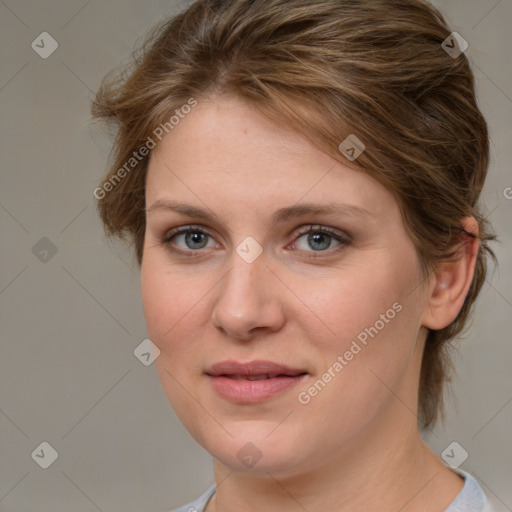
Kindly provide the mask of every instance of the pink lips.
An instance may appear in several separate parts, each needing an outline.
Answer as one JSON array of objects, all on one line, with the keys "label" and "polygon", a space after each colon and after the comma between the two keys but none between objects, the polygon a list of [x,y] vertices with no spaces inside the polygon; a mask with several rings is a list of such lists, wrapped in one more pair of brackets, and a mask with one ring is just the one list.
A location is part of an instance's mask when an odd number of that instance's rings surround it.
[{"label": "pink lips", "polygon": [[269,361],[258,360],[246,363],[239,363],[235,361],[226,361],[214,364],[206,372],[216,392],[224,398],[237,403],[256,403],[266,400],[288,388],[299,381],[308,373],[304,370],[292,368]]}]

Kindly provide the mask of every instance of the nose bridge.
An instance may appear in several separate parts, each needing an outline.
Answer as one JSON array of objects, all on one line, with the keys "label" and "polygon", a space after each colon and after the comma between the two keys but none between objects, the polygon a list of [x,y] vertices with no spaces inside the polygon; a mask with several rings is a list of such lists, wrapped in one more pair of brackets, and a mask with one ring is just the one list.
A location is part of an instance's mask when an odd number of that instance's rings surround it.
[{"label": "nose bridge", "polygon": [[247,245],[243,241],[233,253],[230,263],[230,269],[222,280],[212,313],[212,320],[215,325],[234,337],[245,338],[250,335],[250,331],[258,327],[276,329],[282,320],[282,313],[275,283],[271,282],[276,279],[267,266],[267,262],[263,253],[256,255],[255,248],[249,240]]}]

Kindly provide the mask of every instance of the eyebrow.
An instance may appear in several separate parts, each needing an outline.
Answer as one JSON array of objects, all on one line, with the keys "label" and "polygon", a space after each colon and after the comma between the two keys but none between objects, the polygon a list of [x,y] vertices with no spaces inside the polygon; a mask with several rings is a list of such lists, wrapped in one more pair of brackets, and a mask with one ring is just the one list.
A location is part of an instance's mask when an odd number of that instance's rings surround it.
[{"label": "eyebrow", "polygon": [[[320,204],[310,203],[302,203],[295,205],[282,208],[275,211],[272,217],[272,223],[277,223],[310,215],[349,216],[361,217],[367,220],[375,219],[375,214],[366,209],[355,205],[335,203],[324,203]],[[148,214],[158,210],[169,210],[191,218],[199,218],[209,220],[213,218],[219,219],[218,215],[206,209],[183,203],[166,200],[158,200],[145,210]]]}]

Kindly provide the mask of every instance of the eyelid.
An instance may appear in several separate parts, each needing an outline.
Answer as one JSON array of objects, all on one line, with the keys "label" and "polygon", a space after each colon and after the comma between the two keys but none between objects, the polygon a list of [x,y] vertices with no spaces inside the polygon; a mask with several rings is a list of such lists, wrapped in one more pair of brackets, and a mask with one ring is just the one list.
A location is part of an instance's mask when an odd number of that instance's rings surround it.
[{"label": "eyelid", "polygon": [[200,225],[195,225],[186,225],[173,228],[166,230],[163,236],[164,239],[170,238],[175,235],[185,232],[194,231],[205,233],[210,235],[206,228]]},{"label": "eyelid", "polygon": [[[296,237],[300,237],[311,232],[320,232],[328,234],[334,237],[340,238],[343,242],[348,243],[352,243],[352,237],[347,233],[338,229],[329,227],[321,224],[308,224],[304,226],[308,229],[301,230],[297,233]],[[299,229],[303,226],[296,228]]]}]

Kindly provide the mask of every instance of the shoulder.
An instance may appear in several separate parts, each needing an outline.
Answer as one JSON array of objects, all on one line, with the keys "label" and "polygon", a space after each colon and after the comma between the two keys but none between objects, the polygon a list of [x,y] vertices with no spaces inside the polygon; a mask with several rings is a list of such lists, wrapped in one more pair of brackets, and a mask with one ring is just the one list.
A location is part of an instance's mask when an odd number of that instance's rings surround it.
[{"label": "shoulder", "polygon": [[464,485],[462,489],[449,506],[445,512],[492,512],[494,511],[483,490],[479,483],[472,475],[461,469],[453,470],[464,478]]},{"label": "shoulder", "polygon": [[[488,500],[482,488],[476,479],[469,473],[460,469],[455,470],[464,478],[464,484],[463,488],[446,510],[445,512],[494,512],[492,505]],[[170,512],[204,512],[206,505],[215,492],[215,484],[207,490],[207,491],[194,501]]]},{"label": "shoulder", "polygon": [[198,498],[192,502],[177,509],[168,512],[204,512],[206,505],[215,492],[215,485],[214,485]]}]

